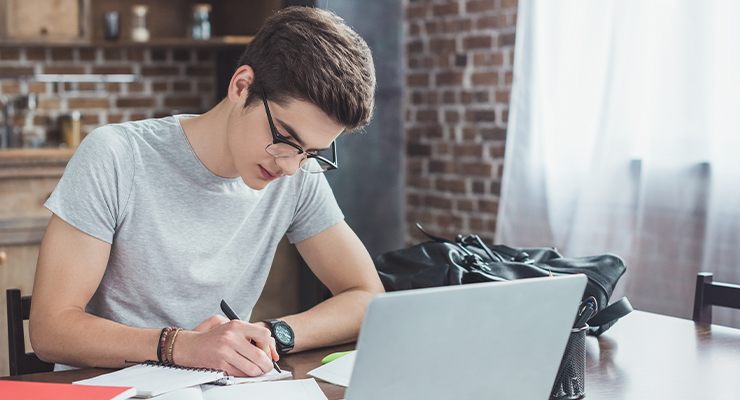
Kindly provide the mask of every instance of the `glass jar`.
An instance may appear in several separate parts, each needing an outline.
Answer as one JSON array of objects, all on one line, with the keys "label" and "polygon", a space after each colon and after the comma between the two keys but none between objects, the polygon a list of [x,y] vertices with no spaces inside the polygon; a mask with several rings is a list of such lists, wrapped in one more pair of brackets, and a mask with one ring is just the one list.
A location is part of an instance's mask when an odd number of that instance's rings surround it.
[{"label": "glass jar", "polygon": [[207,40],[211,38],[211,28],[209,19],[211,10],[211,4],[196,4],[193,8],[192,39]]},{"label": "glass jar", "polygon": [[109,41],[114,41],[118,40],[120,31],[119,22],[119,16],[118,12],[106,12],[104,15],[104,38]]},{"label": "glass jar", "polygon": [[131,37],[132,41],[139,42],[145,42],[149,41],[150,37],[150,33],[146,26],[146,16],[148,11],[148,7],[144,5],[134,5],[132,8],[132,26]]}]

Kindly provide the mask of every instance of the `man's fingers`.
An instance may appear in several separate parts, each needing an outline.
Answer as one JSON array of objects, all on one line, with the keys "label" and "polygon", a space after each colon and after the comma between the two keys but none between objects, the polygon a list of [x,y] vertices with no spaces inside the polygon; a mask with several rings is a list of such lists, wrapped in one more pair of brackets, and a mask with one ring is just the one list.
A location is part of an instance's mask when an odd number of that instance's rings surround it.
[{"label": "man's fingers", "polygon": [[271,360],[273,360],[272,353],[271,344],[269,340],[267,342],[261,341],[263,342],[258,342],[253,339],[252,342],[255,346],[259,349]]},{"label": "man's fingers", "polygon": [[259,376],[263,374],[263,372],[261,368],[247,359],[237,354],[235,358],[231,361],[227,361],[228,366],[226,369],[229,374],[233,376],[240,377],[250,377]]},{"label": "man's fingers", "polygon": [[251,325],[255,330],[253,334],[250,339],[256,347],[263,351],[266,356],[271,360],[276,359],[273,355],[273,349],[275,348],[275,344],[274,339],[271,335],[269,329],[263,327],[258,325]]},{"label": "man's fingers", "polygon": [[277,351],[275,340],[275,339],[271,337],[270,348],[271,353],[272,355],[272,359],[276,361],[280,360],[279,359],[279,355]]},{"label": "man's fingers", "polygon": [[[269,358],[271,362],[274,358],[272,357],[272,353],[271,349],[268,344],[268,346],[262,346],[258,348],[266,355],[267,358]],[[272,367],[272,362],[271,365]]]},{"label": "man's fingers", "polygon": [[[252,376],[260,375],[268,372],[273,369],[272,361],[267,354],[265,354],[263,350],[253,345],[249,345],[249,346],[242,348],[236,350],[237,354],[244,360],[248,362],[260,370],[258,371],[253,370],[247,371]],[[239,362],[240,365],[248,365],[243,362]]]},{"label": "man's fingers", "polygon": [[[272,353],[271,349],[268,345],[267,347],[258,345],[258,343],[253,340],[250,339],[250,343],[256,348],[262,351],[267,357],[271,357]],[[271,358],[271,360],[273,359],[275,358]]]}]

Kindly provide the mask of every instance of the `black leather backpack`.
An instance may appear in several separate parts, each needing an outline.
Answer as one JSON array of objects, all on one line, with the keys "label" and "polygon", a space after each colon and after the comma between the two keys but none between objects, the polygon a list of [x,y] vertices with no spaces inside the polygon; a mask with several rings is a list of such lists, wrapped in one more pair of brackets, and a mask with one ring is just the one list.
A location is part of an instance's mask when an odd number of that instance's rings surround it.
[{"label": "black leather backpack", "polygon": [[621,318],[633,310],[626,297],[609,305],[609,300],[619,279],[627,269],[621,257],[610,254],[585,257],[565,258],[553,248],[517,249],[502,245],[485,245],[478,235],[459,236],[453,241],[431,235],[418,224],[418,228],[432,240],[411,247],[382,254],[373,260],[386,292],[440,286],[543,277],[581,273],[589,278],[583,297],[595,296],[599,310],[589,321],[590,334],[599,336]]}]

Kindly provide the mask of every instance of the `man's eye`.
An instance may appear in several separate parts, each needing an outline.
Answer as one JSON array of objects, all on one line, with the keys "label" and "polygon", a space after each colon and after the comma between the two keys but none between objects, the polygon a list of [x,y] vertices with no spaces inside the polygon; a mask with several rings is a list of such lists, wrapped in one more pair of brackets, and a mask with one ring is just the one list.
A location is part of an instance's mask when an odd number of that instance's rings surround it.
[{"label": "man's eye", "polygon": [[276,131],[276,136],[281,139],[286,140],[290,139],[290,137],[289,136],[285,136]]}]

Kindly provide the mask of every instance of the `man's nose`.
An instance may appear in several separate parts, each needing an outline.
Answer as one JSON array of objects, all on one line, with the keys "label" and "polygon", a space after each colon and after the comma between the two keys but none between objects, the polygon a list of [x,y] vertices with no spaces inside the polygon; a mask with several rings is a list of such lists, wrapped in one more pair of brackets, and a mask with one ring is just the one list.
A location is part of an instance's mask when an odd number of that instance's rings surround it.
[{"label": "man's nose", "polygon": [[291,176],[295,174],[300,167],[301,162],[304,156],[303,154],[297,154],[291,157],[275,158],[276,162],[280,167],[285,174],[286,175]]}]

